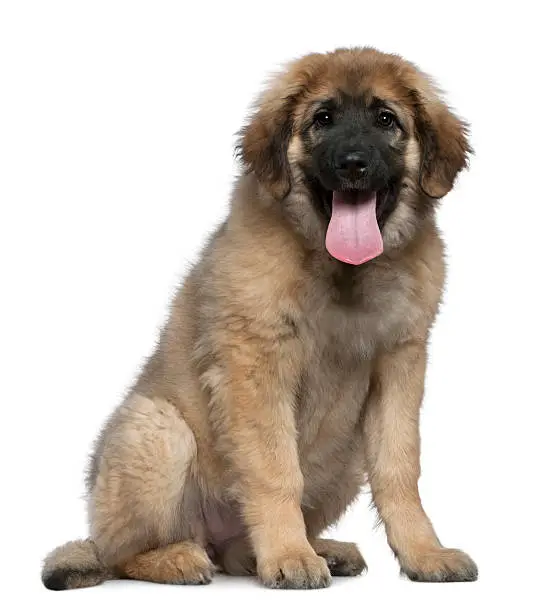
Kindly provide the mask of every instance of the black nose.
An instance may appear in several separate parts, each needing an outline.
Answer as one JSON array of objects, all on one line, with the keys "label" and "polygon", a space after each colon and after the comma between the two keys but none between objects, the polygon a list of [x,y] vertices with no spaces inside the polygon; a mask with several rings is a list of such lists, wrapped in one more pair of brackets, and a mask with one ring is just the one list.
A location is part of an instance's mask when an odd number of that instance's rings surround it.
[{"label": "black nose", "polygon": [[336,170],[339,175],[346,178],[359,179],[366,173],[368,165],[367,156],[363,153],[359,151],[352,151],[338,156],[336,163]]}]

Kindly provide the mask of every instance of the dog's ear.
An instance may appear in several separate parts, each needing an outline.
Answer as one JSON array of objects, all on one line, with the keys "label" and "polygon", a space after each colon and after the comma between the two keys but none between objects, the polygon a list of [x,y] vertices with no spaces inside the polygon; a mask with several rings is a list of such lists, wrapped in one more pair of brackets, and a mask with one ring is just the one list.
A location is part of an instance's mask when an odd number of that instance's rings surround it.
[{"label": "dog's ear", "polygon": [[432,198],[440,198],[446,195],[453,187],[457,174],[468,165],[468,156],[473,152],[468,140],[469,126],[457,117],[437,95],[432,95],[430,99],[425,99],[417,94],[415,120],[417,135],[421,150],[420,173],[420,186],[426,195]]},{"label": "dog's ear", "polygon": [[237,148],[238,155],[242,160],[247,172],[254,172],[261,184],[278,200],[284,199],[291,191],[293,178],[288,155],[288,148],[293,135],[294,115],[301,97],[313,86],[326,65],[327,56],[315,52],[290,63],[272,79],[268,88],[260,99],[255,112],[248,123],[240,132]]},{"label": "dog's ear", "polygon": [[292,178],[287,153],[288,146],[292,135],[292,122],[291,115],[294,103],[293,96],[283,97],[279,94],[275,97],[270,91],[259,105],[256,111],[248,123],[240,132],[237,149],[238,155],[242,160],[247,172],[254,172],[260,183],[278,200],[284,199],[290,191]]}]

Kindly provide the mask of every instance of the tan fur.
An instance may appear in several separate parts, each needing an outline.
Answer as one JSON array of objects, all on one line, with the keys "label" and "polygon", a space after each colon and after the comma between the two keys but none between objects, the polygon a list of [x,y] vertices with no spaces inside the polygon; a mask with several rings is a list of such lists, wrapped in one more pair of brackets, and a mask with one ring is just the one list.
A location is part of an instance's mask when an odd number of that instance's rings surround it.
[{"label": "tan fur", "polygon": [[340,542],[330,539],[326,539],[316,538],[311,541],[312,546],[316,553],[324,558],[333,576],[355,576],[363,573],[366,569],[366,564],[358,548],[354,543],[346,542]]},{"label": "tan fur", "polygon": [[[100,549],[103,560],[111,566],[119,559],[140,552],[141,541],[147,541],[146,549],[166,545],[180,535],[177,514],[179,502],[179,491],[183,489],[196,455],[196,443],[192,432],[173,405],[158,398],[149,399],[135,393],[128,397],[115,416],[115,426],[106,437],[102,454],[99,459],[89,512],[92,539]],[[134,543],[134,534],[138,532],[138,541]]]},{"label": "tan fur", "polygon": [[91,540],[69,542],[53,550],[45,559],[43,577],[45,585],[52,590],[59,590],[81,588],[94,586],[108,579],[117,577],[112,568],[108,568],[100,559],[97,547]]},{"label": "tan fur", "polygon": [[[125,401],[112,416],[97,443],[88,478],[91,543],[72,543],[45,561],[43,576],[46,585],[81,586],[74,577],[63,581],[59,569],[85,567],[78,557],[81,546],[106,579],[115,575],[168,583],[207,583],[215,565],[232,574],[256,573],[270,587],[313,588],[329,585],[331,574],[357,575],[366,567],[355,545],[319,539],[319,533],[339,519],[368,477],[375,503],[401,567],[411,578],[421,580],[474,580],[477,567],[465,553],[442,547],[421,505],[417,484],[419,473],[419,410],[423,391],[428,334],[438,308],[444,280],[443,250],[426,190],[444,195],[466,162],[465,126],[445,107],[429,80],[408,62],[367,48],[312,55],[297,61],[273,81],[241,136],[241,155],[247,170],[235,186],[229,218],[213,237],[176,296],[158,346]],[[342,88],[359,96],[387,95],[410,129],[405,158],[406,174],[398,205],[383,231],[385,254],[358,268],[338,264],[324,250],[325,223],[315,213],[302,177],[306,153],[298,131],[314,99]]]},{"label": "tan fur", "polygon": [[211,580],[213,572],[213,565],[206,553],[201,547],[192,542],[184,542],[169,545],[163,548],[154,549],[137,555],[119,567],[119,571],[121,576],[133,579],[172,584],[208,584]]}]

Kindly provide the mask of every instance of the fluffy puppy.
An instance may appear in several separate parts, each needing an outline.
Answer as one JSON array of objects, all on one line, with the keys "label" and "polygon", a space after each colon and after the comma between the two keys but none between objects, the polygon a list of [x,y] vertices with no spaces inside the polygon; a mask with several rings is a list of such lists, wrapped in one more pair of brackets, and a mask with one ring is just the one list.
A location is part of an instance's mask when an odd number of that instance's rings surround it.
[{"label": "fluffy puppy", "polygon": [[424,388],[428,335],[440,301],[444,279],[443,248],[434,219],[435,203],[451,189],[470,152],[465,124],[450,111],[427,76],[401,58],[364,47],[307,56],[293,63],[272,81],[240,135],[239,152],[245,171],[234,186],[229,217],[213,236],[176,296],[158,345],[130,392],[108,421],[96,444],[88,475],[89,540],[69,543],[53,551],[45,561],[42,580],[48,588],[57,590],[93,585],[115,576],[177,584],[208,584],[216,566],[231,574],[256,573],[266,587],[313,588],[328,586],[332,575],[359,575],[366,566],[355,544],[320,539],[321,532],[339,519],[367,479],[390,545],[407,577],[421,581],[468,581],[477,578],[476,564],[465,553],[441,545],[419,499],[419,411]]}]

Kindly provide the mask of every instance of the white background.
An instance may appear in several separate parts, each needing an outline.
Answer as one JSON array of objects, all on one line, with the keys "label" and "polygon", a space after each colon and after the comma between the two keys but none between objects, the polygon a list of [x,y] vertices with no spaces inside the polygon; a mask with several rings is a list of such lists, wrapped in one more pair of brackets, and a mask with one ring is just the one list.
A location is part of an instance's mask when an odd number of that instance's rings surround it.
[{"label": "white background", "polygon": [[[487,609],[513,602],[523,610],[540,609],[536,599],[541,573],[541,391],[542,301],[540,292],[543,207],[542,194],[541,37],[535,12],[538,3],[516,2],[506,10],[491,2],[279,2],[194,2],[16,1],[0,3],[0,300],[1,402],[0,601],[17,598],[7,609],[84,610],[96,609],[207,606],[268,609],[295,607],[428,610]],[[367,44],[402,54],[436,76],[459,113],[471,121],[476,158],[442,206],[439,219],[449,248],[449,279],[445,302],[434,332],[423,420],[422,498],[444,544],[466,549],[480,565],[480,581],[474,584],[416,585],[398,577],[398,569],[364,495],[334,531],[338,537],[359,542],[370,569],[362,578],[337,580],[329,590],[314,592],[269,592],[252,580],[219,577],[208,587],[171,587],[130,582],[111,583],[92,589],[61,593],[47,592],[39,581],[41,559],[52,547],[85,534],[83,472],[94,435],[151,349],[172,292],[209,232],[226,214],[229,189],[237,170],[232,155],[234,136],[265,76],[282,62],[309,51]]]}]

